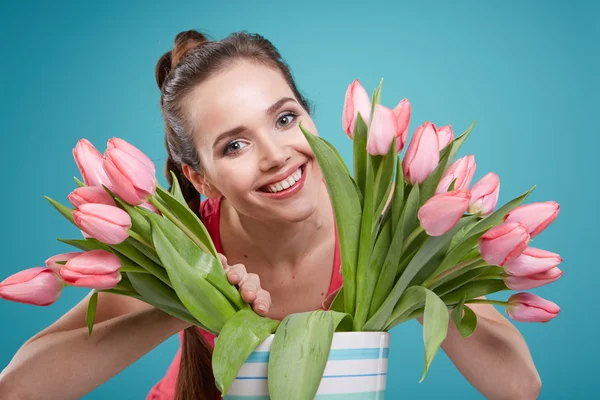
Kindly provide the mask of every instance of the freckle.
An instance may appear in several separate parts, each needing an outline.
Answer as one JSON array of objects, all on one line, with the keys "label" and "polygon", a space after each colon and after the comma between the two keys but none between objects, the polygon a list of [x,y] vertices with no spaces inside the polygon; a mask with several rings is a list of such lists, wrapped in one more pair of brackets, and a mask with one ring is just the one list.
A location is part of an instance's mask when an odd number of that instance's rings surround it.
[{"label": "freckle", "polygon": [[295,279],[295,276],[292,276],[292,279]]},{"label": "freckle", "polygon": [[245,253],[244,256],[245,258],[249,258],[248,257]]},{"label": "freckle", "polygon": [[324,292],[321,292],[321,296],[324,296]]}]

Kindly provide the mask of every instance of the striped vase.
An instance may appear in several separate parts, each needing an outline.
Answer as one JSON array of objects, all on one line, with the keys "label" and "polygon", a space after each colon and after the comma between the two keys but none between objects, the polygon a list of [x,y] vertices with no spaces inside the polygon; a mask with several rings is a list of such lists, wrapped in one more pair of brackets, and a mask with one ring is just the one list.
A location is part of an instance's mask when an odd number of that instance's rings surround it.
[{"label": "striped vase", "polygon": [[[335,332],[328,360],[315,400],[384,400],[388,359],[389,339],[389,332]],[[256,349],[241,368],[235,380],[223,400],[268,400],[267,368],[269,357],[269,351],[274,335],[271,335],[260,345]]]}]

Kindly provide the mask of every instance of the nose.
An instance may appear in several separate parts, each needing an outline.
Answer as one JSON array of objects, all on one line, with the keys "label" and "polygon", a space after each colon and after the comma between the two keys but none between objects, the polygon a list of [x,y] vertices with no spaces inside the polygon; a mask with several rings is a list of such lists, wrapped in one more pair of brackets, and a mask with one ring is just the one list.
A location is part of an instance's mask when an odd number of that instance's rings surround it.
[{"label": "nose", "polygon": [[291,157],[289,146],[282,145],[277,142],[277,139],[271,137],[261,141],[261,157],[259,163],[259,167],[261,171],[266,172],[274,168],[279,168],[284,165]]}]

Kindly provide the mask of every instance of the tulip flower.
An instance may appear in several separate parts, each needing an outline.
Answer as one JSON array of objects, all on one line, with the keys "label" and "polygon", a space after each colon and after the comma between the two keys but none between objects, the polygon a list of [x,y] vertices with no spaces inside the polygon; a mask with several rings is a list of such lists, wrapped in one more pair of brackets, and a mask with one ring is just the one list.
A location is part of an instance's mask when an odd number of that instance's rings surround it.
[{"label": "tulip flower", "polygon": [[59,276],[50,269],[43,267],[34,267],[19,272],[9,277],[0,283],[0,298],[11,301],[41,306],[47,306],[55,302],[59,297],[64,285]]},{"label": "tulip flower", "polygon": [[74,158],[85,184],[88,186],[96,186],[100,187],[103,185],[110,188],[112,183],[103,168],[103,158],[101,153],[86,139],[80,139],[73,150],[73,154]]},{"label": "tulip flower", "polygon": [[530,293],[521,292],[511,296],[508,300],[508,306],[506,307],[506,311],[510,318],[517,321],[526,322],[540,322],[545,323],[556,317],[560,311],[560,307],[556,304],[552,302]]},{"label": "tulip flower", "polygon": [[83,204],[90,203],[104,204],[109,205],[116,206],[115,202],[108,192],[102,187],[94,186],[83,186],[85,187],[80,187],[71,192],[67,197],[71,204],[76,208]]},{"label": "tulip flower", "polygon": [[73,212],[74,223],[83,231],[84,231],[92,237],[106,244],[119,244],[126,240],[128,236],[128,232],[131,225],[131,218],[128,213],[117,207],[101,204],[83,204]]},{"label": "tulip flower", "polygon": [[72,258],[79,255],[84,254],[81,252],[67,252],[69,253],[64,253],[53,256],[47,259],[45,262],[46,267],[58,274],[64,265],[63,264],[59,264],[56,262],[66,262]]},{"label": "tulip flower", "polygon": [[405,98],[400,101],[392,111],[396,119],[397,126],[396,137],[396,149],[397,153],[400,153],[404,146],[407,140],[408,135],[408,131],[411,113],[411,105],[409,101]]},{"label": "tulip flower", "polygon": [[358,113],[360,112],[362,118],[368,126],[370,118],[371,104],[370,98],[366,91],[362,86],[358,80],[354,80],[348,87],[345,95],[345,99],[342,117],[343,130],[350,139],[353,139]]},{"label": "tulip flower", "polygon": [[426,202],[418,211],[418,218],[422,227],[429,236],[441,236],[453,228],[464,214],[468,206],[471,195],[469,191],[465,189],[460,189],[435,195]]},{"label": "tulip flower", "polygon": [[557,266],[549,270],[527,276],[519,276],[505,275],[504,280],[506,286],[513,290],[527,290],[539,287],[558,280],[564,273]]},{"label": "tulip flower", "polygon": [[529,233],[531,237],[534,237],[548,227],[557,217],[560,210],[560,206],[557,202],[551,201],[539,202],[520,206],[514,209],[507,214],[504,219],[505,222],[520,222],[526,225]]},{"label": "tulip flower", "polygon": [[396,119],[393,112],[389,109],[377,103],[374,108],[373,119],[369,131],[366,148],[368,153],[372,155],[385,155],[389,150],[396,133],[398,130]]},{"label": "tulip flower", "polygon": [[497,204],[499,195],[500,184],[498,176],[494,173],[490,172],[483,177],[476,183],[470,189],[472,197],[469,205],[468,212],[472,214],[480,213],[481,216],[488,216],[493,212]]},{"label": "tulip flower", "polygon": [[429,175],[437,166],[439,162],[439,148],[437,134],[437,130],[434,124],[427,122],[417,128],[409,144],[404,158],[402,162],[403,171],[405,179],[413,185],[416,183],[422,184]]},{"label": "tulip flower", "polygon": [[122,279],[119,270],[121,266],[120,260],[116,255],[104,250],[93,250],[87,252],[81,253],[69,259],[65,265],[61,268],[60,273],[65,282],[73,286],[83,287],[95,289],[109,289],[114,287]]},{"label": "tulip flower", "polygon": [[443,148],[444,148],[454,140],[453,131],[451,125],[445,125],[447,126],[439,127],[437,130],[438,142],[440,152]]},{"label": "tulip flower", "polygon": [[468,189],[470,185],[476,169],[476,165],[474,155],[468,155],[457,160],[447,169],[440,181],[436,189],[435,194],[439,194],[448,191],[449,188],[452,182],[455,181],[454,189]]},{"label": "tulip flower", "polygon": [[125,152],[134,157],[146,165],[152,172],[155,176],[156,171],[155,166],[148,156],[136,147],[132,145],[126,141],[122,139],[114,137],[108,140],[107,144],[107,148],[110,149],[116,148],[121,150]]},{"label": "tulip flower", "polygon": [[481,256],[488,264],[493,265],[502,266],[506,263],[520,256],[526,248],[530,238],[526,226],[520,223],[513,223],[504,223],[494,227],[489,230],[479,238],[479,245]]},{"label": "tulip flower", "polygon": [[519,277],[542,273],[555,267],[562,262],[562,258],[558,254],[548,251],[531,247],[527,247],[520,256],[504,264],[504,270],[511,275]]},{"label": "tulip flower", "polygon": [[104,157],[104,167],[113,185],[112,190],[119,196],[128,203],[132,205],[138,205],[146,201],[155,193],[156,187],[156,179],[155,174],[145,161],[138,158],[137,154],[129,153],[120,148],[113,147],[107,150]]}]

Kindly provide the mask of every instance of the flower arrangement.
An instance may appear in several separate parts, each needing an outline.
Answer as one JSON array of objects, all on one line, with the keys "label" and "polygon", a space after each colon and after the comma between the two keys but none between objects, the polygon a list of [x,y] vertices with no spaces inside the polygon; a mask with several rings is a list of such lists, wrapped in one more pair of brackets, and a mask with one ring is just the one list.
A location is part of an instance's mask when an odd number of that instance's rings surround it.
[{"label": "flower arrangement", "polygon": [[353,142],[353,169],[351,173],[334,146],[300,126],[320,165],[333,206],[340,244],[343,285],[328,310],[292,314],[279,321],[257,315],[228,281],[207,229],[184,201],[175,174],[170,192],[157,184],[155,166],[143,152],[120,138],[111,138],[103,155],[88,141],[82,138],[72,152],[84,181],[75,178],[78,187],[67,196],[72,208],[47,197],[54,207],[80,230],[85,239],[58,239],[83,251],[59,254],[46,260],[46,266],[26,269],[0,282],[0,298],[42,306],[52,305],[66,285],[93,289],[86,318],[91,336],[99,291],[138,298],[174,316],[218,335],[213,356],[213,370],[219,391],[226,394],[242,365],[265,339],[274,333],[268,371],[269,396],[274,399],[314,399],[322,378],[334,332],[384,332],[401,323],[422,316],[425,357],[423,379],[452,322],[466,338],[476,330],[477,316],[468,305],[482,303],[501,305],[514,321],[547,322],[559,314],[559,306],[526,291],[511,295],[507,301],[489,300],[482,296],[508,290],[528,290],[554,281],[562,276],[560,255],[529,246],[531,239],[555,221],[561,207],[552,201],[523,205],[533,188],[498,208],[499,178],[492,171],[471,186],[476,166],[473,154],[453,160],[475,124],[455,139],[451,126],[438,127],[429,121],[419,126],[407,142],[411,105],[405,98],[392,110],[380,104],[381,83],[370,98],[357,79],[347,89],[342,118],[343,130]]}]

